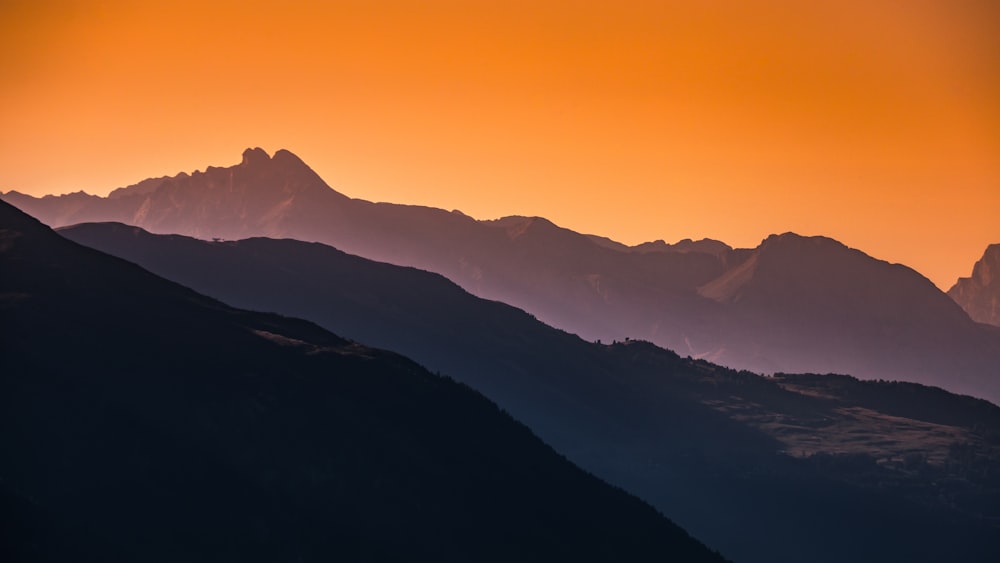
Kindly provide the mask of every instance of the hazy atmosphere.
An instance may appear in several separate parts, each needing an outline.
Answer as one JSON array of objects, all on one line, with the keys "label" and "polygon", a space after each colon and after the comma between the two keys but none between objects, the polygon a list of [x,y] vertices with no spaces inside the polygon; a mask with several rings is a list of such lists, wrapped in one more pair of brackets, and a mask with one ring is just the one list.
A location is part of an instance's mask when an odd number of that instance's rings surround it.
[{"label": "hazy atmosphere", "polygon": [[515,214],[544,216],[574,230],[601,234],[631,244],[650,240],[713,237],[737,246],[754,246],[769,234],[787,231],[830,236],[879,258],[912,266],[946,290],[1000,235],[1000,37],[996,4],[988,1],[807,3],[777,0],[750,2],[327,2],[284,4],[257,2],[5,2],[0,23],[2,82],[0,89],[0,188],[36,195],[84,190],[99,195],[150,176],[232,163],[246,146],[293,149],[335,188],[352,197],[459,209],[479,219]]},{"label": "hazy atmosphere", "polygon": [[742,1],[372,0],[315,2],[17,1],[0,3],[0,532],[0,561],[480,562],[893,563],[997,563],[1000,559],[1000,5],[997,0]]}]

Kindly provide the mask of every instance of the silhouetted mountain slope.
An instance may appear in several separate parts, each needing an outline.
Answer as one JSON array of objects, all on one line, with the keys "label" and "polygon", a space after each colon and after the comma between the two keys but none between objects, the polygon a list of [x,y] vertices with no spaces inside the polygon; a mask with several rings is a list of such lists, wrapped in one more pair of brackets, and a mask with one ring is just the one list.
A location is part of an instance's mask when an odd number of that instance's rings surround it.
[{"label": "silhouetted mountain slope", "polygon": [[577,469],[476,392],[428,372],[404,357],[354,344],[305,321],[235,309],[156,276],[132,264],[66,240],[5,203],[0,203],[0,312],[3,320],[0,363],[0,558],[5,561],[381,561],[722,560],[643,503]]},{"label": "silhouetted mountain slope", "polygon": [[1000,244],[993,244],[988,246],[983,256],[974,266],[971,277],[959,279],[953,287],[948,291],[948,295],[965,310],[972,319],[978,322],[1000,326]]},{"label": "silhouetted mountain slope", "polygon": [[1000,408],[986,402],[916,385],[865,383],[841,376],[785,376],[769,379],[687,359],[640,341],[598,346],[548,326],[510,306],[473,297],[439,275],[365,260],[320,244],[267,239],[209,242],[178,236],[152,235],[135,227],[116,224],[85,224],[59,230],[62,235],[139,263],[154,272],[239,306],[305,316],[335,331],[399,351],[481,390],[576,463],[654,503],[699,537],[739,561],[939,561],[961,551],[964,561],[989,561],[1000,553],[994,522],[1000,522],[999,511],[979,506],[997,498],[1000,454],[992,437],[1000,436]]},{"label": "silhouetted mountain slope", "polygon": [[829,240],[788,235],[770,238],[755,249],[732,249],[717,241],[682,241],[672,246],[658,241],[629,248],[604,238],[578,234],[540,218],[508,217],[494,221],[477,221],[458,212],[349,199],[329,188],[313,171],[287,150],[270,157],[260,149],[248,149],[240,165],[142,182],[101,199],[81,194],[37,199],[11,192],[2,197],[54,227],[86,221],[119,221],[155,232],[230,239],[263,236],[323,242],[350,253],[385,262],[416,267],[440,273],[476,295],[524,308],[545,322],[592,340],[642,338],[689,355],[734,367],[764,371],[849,372],[860,377],[914,380],[1000,401],[1000,334],[969,322],[937,289],[914,271],[874,259]]}]

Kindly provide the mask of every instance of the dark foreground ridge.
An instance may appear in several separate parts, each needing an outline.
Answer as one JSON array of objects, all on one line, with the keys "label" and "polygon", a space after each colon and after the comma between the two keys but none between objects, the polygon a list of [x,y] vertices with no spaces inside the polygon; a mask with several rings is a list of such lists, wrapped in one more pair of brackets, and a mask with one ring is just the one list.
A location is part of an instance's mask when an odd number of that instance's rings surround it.
[{"label": "dark foreground ridge", "polygon": [[156,276],[132,264],[66,240],[4,202],[0,207],[0,561],[723,561],[647,505],[577,469],[483,397],[461,385],[434,375],[401,356],[360,346],[302,320],[237,310]]}]

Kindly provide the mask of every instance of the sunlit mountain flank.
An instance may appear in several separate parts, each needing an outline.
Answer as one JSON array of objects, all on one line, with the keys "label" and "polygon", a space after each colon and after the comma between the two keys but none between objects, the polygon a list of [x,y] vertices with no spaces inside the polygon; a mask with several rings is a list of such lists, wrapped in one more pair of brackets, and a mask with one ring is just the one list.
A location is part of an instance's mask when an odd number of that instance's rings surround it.
[{"label": "sunlit mountain flank", "polygon": [[976,321],[1000,327],[1000,243],[990,245],[986,250],[983,256],[974,266],[971,277],[963,277],[958,280],[947,293]]}]

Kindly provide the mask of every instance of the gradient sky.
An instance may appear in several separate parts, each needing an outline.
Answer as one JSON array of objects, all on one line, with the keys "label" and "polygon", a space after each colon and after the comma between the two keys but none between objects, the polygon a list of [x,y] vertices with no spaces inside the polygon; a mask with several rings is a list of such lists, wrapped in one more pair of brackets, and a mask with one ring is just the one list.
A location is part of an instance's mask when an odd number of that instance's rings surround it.
[{"label": "gradient sky", "polygon": [[989,242],[1000,242],[1000,10],[995,0],[656,2],[629,1],[335,1],[284,5],[278,2],[65,2],[2,0],[0,9],[0,188],[38,195],[82,190],[99,195],[144,178],[236,163],[247,146],[295,151],[336,189],[352,197],[459,209],[479,219],[514,214],[545,216],[564,226],[633,244],[649,240],[713,237],[737,246],[754,246],[772,232],[828,235],[876,257],[913,266],[945,289],[970,270]]}]

